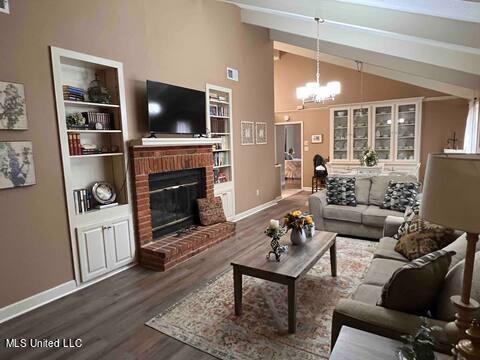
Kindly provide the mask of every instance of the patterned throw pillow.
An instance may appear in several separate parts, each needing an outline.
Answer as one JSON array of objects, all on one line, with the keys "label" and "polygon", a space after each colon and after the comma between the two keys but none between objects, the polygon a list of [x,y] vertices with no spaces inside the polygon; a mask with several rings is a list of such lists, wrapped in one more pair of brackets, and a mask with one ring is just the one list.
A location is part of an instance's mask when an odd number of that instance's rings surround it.
[{"label": "patterned throw pillow", "polygon": [[389,184],[386,190],[383,203],[381,208],[394,210],[404,212],[408,206],[414,206],[420,187],[420,183],[416,182],[401,182],[390,180]]},{"label": "patterned throw pillow", "polygon": [[436,297],[440,291],[451,262],[451,257],[456,253],[439,250],[424,256],[409,263],[404,265],[395,271],[388,282],[384,285],[378,305],[386,308],[414,314],[424,315],[434,307]]},{"label": "patterned throw pillow", "polygon": [[347,206],[356,206],[357,204],[355,190],[355,185],[356,179],[351,177],[327,177],[326,182],[326,198],[328,204],[333,204]]},{"label": "patterned throw pillow", "polygon": [[413,260],[430,253],[441,249],[448,245],[456,239],[456,235],[453,229],[446,228],[442,226],[431,223],[421,218],[417,215],[407,226],[404,233],[400,238],[395,247],[395,250],[410,260]]},{"label": "patterned throw pillow", "polygon": [[405,211],[404,216],[404,221],[400,226],[396,234],[393,235],[393,238],[398,240],[401,236],[405,234],[411,222],[415,219],[418,214],[419,216],[420,206],[420,201],[416,200],[413,206],[408,206]]},{"label": "patterned throw pillow", "polygon": [[212,225],[218,223],[226,222],[226,219],[221,199],[220,197],[216,197],[212,199],[202,198],[197,200],[199,211],[200,223],[205,226]]}]

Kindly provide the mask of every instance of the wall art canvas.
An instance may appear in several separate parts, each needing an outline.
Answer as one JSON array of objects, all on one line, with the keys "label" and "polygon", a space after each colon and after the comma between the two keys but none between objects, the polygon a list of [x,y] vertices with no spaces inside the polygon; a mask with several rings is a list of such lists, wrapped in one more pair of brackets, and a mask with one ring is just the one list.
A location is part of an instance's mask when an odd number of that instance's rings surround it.
[{"label": "wall art canvas", "polygon": [[23,130],[27,129],[27,118],[25,97],[24,86],[21,84],[0,81],[0,130]]},{"label": "wall art canvas", "polygon": [[256,144],[267,144],[267,123],[265,122],[256,122],[255,126],[256,138]]},{"label": "wall art canvas", "polygon": [[7,0],[0,0],[0,11],[1,13],[5,13],[9,14],[10,13],[9,8],[9,1]]},{"label": "wall art canvas", "polygon": [[32,142],[0,142],[0,189],[11,188],[32,185],[36,183],[33,159]]},{"label": "wall art canvas", "polygon": [[321,134],[317,135],[312,135],[312,137],[311,142],[314,143],[323,143],[323,135]]},{"label": "wall art canvas", "polygon": [[242,121],[241,124],[241,144],[244,145],[254,145],[254,123],[252,122]]}]

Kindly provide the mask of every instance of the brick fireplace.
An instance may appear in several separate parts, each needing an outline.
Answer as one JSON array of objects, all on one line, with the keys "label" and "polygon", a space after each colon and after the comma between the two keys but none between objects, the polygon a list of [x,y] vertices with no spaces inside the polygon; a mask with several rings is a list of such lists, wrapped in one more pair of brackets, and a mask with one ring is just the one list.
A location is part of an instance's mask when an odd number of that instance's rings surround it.
[{"label": "brick fireplace", "polygon": [[193,169],[201,169],[204,178],[201,183],[204,188],[201,193],[207,198],[214,198],[212,145],[182,145],[178,146],[170,145],[155,146],[149,145],[143,145],[131,146],[131,165],[133,176],[134,198],[137,241],[139,252],[139,261],[141,265],[156,270],[164,271],[234,234],[235,225],[229,222],[210,226],[200,226],[193,230],[180,235],[174,234],[166,235],[159,238],[154,238],[155,231],[152,227],[152,211],[150,182],[151,176]]}]

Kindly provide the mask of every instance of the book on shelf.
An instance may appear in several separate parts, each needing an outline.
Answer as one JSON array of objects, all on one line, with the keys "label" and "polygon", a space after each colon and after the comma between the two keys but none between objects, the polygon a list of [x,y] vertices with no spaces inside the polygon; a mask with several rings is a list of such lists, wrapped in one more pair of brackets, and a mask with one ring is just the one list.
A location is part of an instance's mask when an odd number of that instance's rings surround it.
[{"label": "book on shelf", "polygon": [[76,133],[69,133],[68,136],[68,141],[69,151],[70,155],[80,155],[82,154],[80,140],[80,135]]},{"label": "book on shelf", "polygon": [[83,112],[82,115],[83,115],[85,119],[87,119],[89,129],[96,130],[94,129],[101,130],[112,130],[112,114],[108,113],[100,112]]},{"label": "book on shelf", "polygon": [[98,204],[94,207],[97,209],[104,209],[114,207],[119,205],[119,203],[117,202],[112,202],[114,203],[106,204]]},{"label": "book on shelf", "polygon": [[92,197],[91,192],[87,189],[77,189],[73,191],[74,201],[74,206],[76,214],[80,214],[88,211],[92,209],[93,208]]},{"label": "book on shelf", "polygon": [[63,85],[63,92],[64,100],[83,101],[85,101],[85,90],[80,88],[67,85]]},{"label": "book on shelf", "polygon": [[229,165],[229,157],[228,153],[222,152],[216,152],[218,153],[214,153],[214,166],[220,166]]}]

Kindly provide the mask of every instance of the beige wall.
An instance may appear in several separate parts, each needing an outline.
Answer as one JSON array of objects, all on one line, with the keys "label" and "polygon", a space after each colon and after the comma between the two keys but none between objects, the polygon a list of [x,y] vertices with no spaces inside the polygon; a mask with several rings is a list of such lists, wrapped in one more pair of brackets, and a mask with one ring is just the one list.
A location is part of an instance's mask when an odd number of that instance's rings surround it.
[{"label": "beige wall", "polygon": [[[320,67],[322,84],[336,79],[342,83],[342,93],[333,101],[329,101],[324,104],[306,104],[306,109],[315,109],[311,110],[293,111],[301,102],[295,98],[295,88],[315,79],[315,60],[287,53],[283,53],[280,60],[274,62],[275,114],[275,122],[283,122],[286,115],[290,116],[290,121],[304,121],[304,139],[309,141],[309,150],[304,153],[304,186],[310,186],[311,178],[313,174],[313,156],[318,153],[325,157],[329,157],[329,133],[330,129],[329,106],[337,104],[347,104],[351,103],[415,97],[433,97],[447,95],[435,91],[369,74],[364,73],[364,92],[362,100],[360,93],[360,77],[358,71],[322,62]],[[424,169],[428,152],[440,152],[446,146],[448,138],[456,131],[458,137],[463,138],[468,107],[467,100],[458,99],[454,100],[424,102],[423,111],[421,145],[421,178],[423,178]],[[312,134],[324,134],[324,140],[323,144],[311,144],[311,138]]]},{"label": "beige wall", "polygon": [[[272,182],[277,180],[274,169],[273,135],[268,144],[241,148],[239,136],[241,120],[269,122],[269,134],[273,134],[273,85],[272,45],[266,30],[242,24],[237,7],[212,0],[138,0],[91,0],[87,2],[71,0],[24,0],[11,2],[11,15],[0,14],[0,80],[25,83],[29,129],[25,131],[0,131],[0,140],[28,140],[33,142],[37,181],[35,186],[0,191],[0,307],[4,306],[72,279],[73,275],[69,241],[50,61],[49,46],[52,45],[124,62],[128,122],[130,138],[140,137],[145,131],[145,79],[151,79],[201,89],[207,82],[233,88],[233,113],[235,133],[236,197],[237,213],[273,199],[276,195]],[[226,81],[225,76],[226,65],[239,68],[240,82]]]}]

